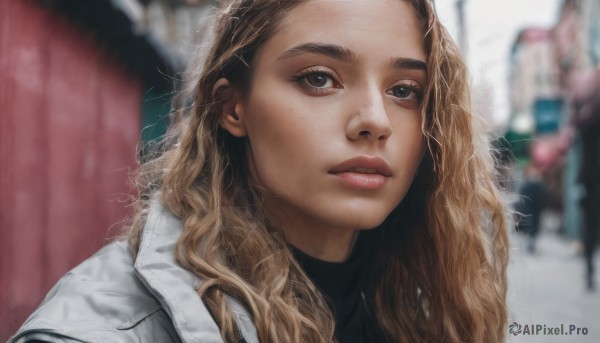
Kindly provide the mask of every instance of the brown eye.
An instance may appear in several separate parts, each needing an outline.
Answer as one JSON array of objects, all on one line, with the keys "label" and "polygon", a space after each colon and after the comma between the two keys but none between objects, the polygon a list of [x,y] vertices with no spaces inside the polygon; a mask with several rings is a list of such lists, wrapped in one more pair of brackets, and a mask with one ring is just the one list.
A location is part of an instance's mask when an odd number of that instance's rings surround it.
[{"label": "brown eye", "polygon": [[338,89],[343,88],[341,84],[337,80],[336,76],[331,72],[319,69],[312,68],[302,72],[298,75],[293,77],[292,81],[298,84],[299,87],[307,94],[315,96],[321,96],[331,94]]},{"label": "brown eye", "polygon": [[332,81],[330,77],[324,74],[320,73],[312,73],[310,74],[305,76],[306,83],[311,86],[317,88],[333,87],[332,86]]}]

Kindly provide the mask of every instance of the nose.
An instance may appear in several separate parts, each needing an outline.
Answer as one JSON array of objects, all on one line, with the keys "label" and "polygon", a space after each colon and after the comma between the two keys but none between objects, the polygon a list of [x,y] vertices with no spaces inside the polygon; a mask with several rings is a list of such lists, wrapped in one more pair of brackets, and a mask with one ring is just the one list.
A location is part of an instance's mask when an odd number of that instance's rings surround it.
[{"label": "nose", "polygon": [[392,133],[392,128],[384,102],[384,95],[375,90],[370,90],[358,95],[350,95],[357,100],[351,102],[350,117],[346,131],[346,134],[349,139],[355,141],[361,140],[385,142],[389,138]]}]

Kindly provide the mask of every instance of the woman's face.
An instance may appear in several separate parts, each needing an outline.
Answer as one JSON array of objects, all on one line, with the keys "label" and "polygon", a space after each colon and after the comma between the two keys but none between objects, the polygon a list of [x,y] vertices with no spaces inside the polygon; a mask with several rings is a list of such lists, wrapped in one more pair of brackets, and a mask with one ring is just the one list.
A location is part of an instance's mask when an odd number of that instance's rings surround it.
[{"label": "woman's face", "polygon": [[258,51],[253,62],[252,89],[235,106],[241,129],[233,133],[238,136],[247,136],[250,171],[259,185],[265,188],[268,208],[275,208],[285,219],[285,225],[300,230],[307,228],[325,231],[331,229],[355,230],[373,228],[380,224],[399,203],[409,188],[424,152],[420,112],[421,97],[427,82],[423,37],[413,9],[406,1],[390,0],[349,0],[345,1],[305,1],[293,9],[282,21],[279,29]]}]

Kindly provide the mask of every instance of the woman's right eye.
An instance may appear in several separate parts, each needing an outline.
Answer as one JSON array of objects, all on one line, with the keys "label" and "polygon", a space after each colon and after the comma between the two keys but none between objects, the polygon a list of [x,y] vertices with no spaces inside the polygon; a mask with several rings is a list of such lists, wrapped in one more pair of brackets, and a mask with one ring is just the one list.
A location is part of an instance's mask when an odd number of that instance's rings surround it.
[{"label": "woman's right eye", "polygon": [[304,80],[304,81],[308,85],[312,87],[319,88],[332,88],[333,86],[333,82],[332,78],[327,75],[323,73],[313,73],[303,76]]},{"label": "woman's right eye", "polygon": [[336,88],[341,88],[340,84],[338,83],[333,75],[327,72],[320,70],[309,70],[294,77],[294,81],[302,88],[311,93],[318,95],[322,95],[329,94],[329,92]]}]

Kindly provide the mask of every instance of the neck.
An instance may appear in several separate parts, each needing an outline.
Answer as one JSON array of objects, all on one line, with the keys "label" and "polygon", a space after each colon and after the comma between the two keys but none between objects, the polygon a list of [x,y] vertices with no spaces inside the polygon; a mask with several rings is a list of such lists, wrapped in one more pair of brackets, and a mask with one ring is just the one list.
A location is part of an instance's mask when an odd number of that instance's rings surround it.
[{"label": "neck", "polygon": [[310,230],[302,229],[301,234],[296,230],[286,229],[285,235],[287,242],[311,257],[324,261],[331,262],[342,262],[348,259],[353,249],[356,237],[358,232],[355,230],[331,229],[327,230],[322,229],[316,230]]},{"label": "neck", "polygon": [[271,222],[283,235],[285,241],[304,253],[319,260],[330,262],[344,262],[351,254],[358,231],[357,229],[334,227],[316,219],[300,215],[295,211],[287,211],[280,207],[270,206],[267,202],[267,211],[270,215]]}]

